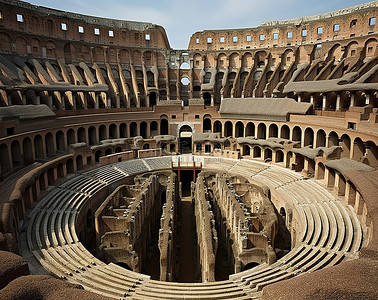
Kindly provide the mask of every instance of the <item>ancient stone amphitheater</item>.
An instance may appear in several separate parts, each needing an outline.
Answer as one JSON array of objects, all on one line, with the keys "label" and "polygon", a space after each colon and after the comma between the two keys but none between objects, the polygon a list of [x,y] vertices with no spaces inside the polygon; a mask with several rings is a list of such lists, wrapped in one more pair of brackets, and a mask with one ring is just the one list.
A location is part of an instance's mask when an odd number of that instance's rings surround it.
[{"label": "ancient stone amphitheater", "polygon": [[193,34],[187,50],[172,50],[163,27],[154,24],[101,18],[60,11],[15,0],[0,1],[0,299],[260,299],[377,299],[378,265],[378,99],[378,38],[376,21],[378,0],[326,14],[281,21],[266,22],[255,28],[201,31]]}]

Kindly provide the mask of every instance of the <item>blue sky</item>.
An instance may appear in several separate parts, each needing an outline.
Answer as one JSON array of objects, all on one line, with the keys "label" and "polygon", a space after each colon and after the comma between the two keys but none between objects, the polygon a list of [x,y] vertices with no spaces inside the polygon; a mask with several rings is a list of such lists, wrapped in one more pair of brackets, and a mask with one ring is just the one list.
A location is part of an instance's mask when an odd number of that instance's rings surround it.
[{"label": "blue sky", "polygon": [[194,32],[209,29],[243,28],[248,27],[255,27],[266,21],[281,20],[329,12],[368,2],[361,0],[333,0],[325,1],[303,0],[200,0],[181,1],[177,0],[135,0],[131,1],[125,0],[65,0],[61,1],[45,0],[25,0],[32,4],[95,16],[128,20],[149,22],[161,25],[165,28],[172,48],[177,49],[187,49],[190,37]]}]

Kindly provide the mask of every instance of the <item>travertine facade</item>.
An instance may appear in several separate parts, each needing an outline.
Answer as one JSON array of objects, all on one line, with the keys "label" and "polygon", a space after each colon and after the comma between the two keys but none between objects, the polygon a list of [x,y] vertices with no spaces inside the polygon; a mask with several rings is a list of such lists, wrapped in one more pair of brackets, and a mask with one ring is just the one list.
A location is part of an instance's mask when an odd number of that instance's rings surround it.
[{"label": "travertine facade", "polygon": [[[377,225],[378,127],[377,1],[330,13],[290,20],[265,22],[256,28],[202,31],[193,34],[186,50],[171,50],[164,28],[155,24],[98,18],[35,6],[24,1],[0,1],[0,181],[0,249],[22,254],[28,261],[32,273],[50,273],[108,297],[144,299],[151,297],[181,298],[186,296],[232,298],[295,296],[295,291],[311,282],[325,282],[322,288],[325,298],[342,289],[351,299],[356,296],[356,290],[371,298],[377,298],[373,285],[377,276],[376,260],[378,245]],[[196,183],[194,203],[198,235],[198,276],[208,284],[183,285],[169,282],[178,279],[180,205],[174,205],[184,188],[186,178],[177,179],[171,172],[179,158],[183,163],[197,159],[205,172],[216,169],[220,175]],[[107,262],[123,262],[135,271],[142,271],[150,241],[149,230],[137,231],[138,243],[125,242],[126,230],[134,222],[114,214],[115,207],[132,203],[120,201],[134,178],[160,187],[141,187],[134,199],[144,199],[152,219],[145,217],[148,225],[161,228],[156,237],[160,254],[160,282],[143,275],[100,261],[83,247],[94,249],[102,244],[98,253]],[[227,205],[245,193],[264,202],[268,196],[274,208],[269,205],[267,216],[253,211],[252,233],[230,221],[248,217],[236,206]],[[232,270],[223,281],[210,282],[217,279],[216,254],[219,248],[229,249],[222,253]],[[110,254],[116,244],[129,251],[128,257]],[[169,172],[169,180],[163,184],[150,171]],[[98,210],[107,197],[115,191],[109,199],[114,213],[101,215],[111,207]],[[314,284],[301,293],[303,297],[317,291]],[[10,285],[0,292],[10,298],[14,295]],[[290,288],[274,283],[291,277]],[[102,230],[105,218],[111,220],[110,231]],[[161,206],[161,189],[166,190],[166,206]],[[252,185],[263,186],[259,192],[251,192]],[[233,243],[232,247],[219,247],[221,237],[223,244]],[[326,278],[338,278],[329,287]],[[346,287],[344,274],[351,274]],[[144,215],[134,206],[136,216]],[[313,274],[295,277],[305,271]],[[205,209],[209,202],[213,212]]]}]

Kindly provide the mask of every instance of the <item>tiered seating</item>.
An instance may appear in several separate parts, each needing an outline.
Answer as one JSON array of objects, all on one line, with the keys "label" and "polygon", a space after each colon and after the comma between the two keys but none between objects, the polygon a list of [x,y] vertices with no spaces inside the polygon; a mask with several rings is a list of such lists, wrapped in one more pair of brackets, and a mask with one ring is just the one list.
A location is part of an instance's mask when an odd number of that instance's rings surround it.
[{"label": "tiered seating", "polygon": [[170,169],[172,160],[170,156],[166,156],[168,157],[149,158],[145,158],[144,160],[149,166],[151,170],[155,170]]},{"label": "tiered seating", "polygon": [[219,170],[225,172],[226,172],[237,163],[237,160],[236,160],[221,158],[205,157],[204,160],[204,167],[208,169]]},{"label": "tiered seating", "polygon": [[[360,224],[353,210],[312,180],[305,180],[299,175],[279,167],[246,161],[221,160],[207,157],[203,163],[206,168],[225,170],[241,174],[247,174],[252,178],[272,187],[295,209],[300,217],[302,233],[295,248],[281,259],[271,265],[263,264],[255,268],[230,276],[228,281],[191,284],[154,281],[149,276],[132,272],[113,264],[106,264],[97,259],[85,249],[76,236],[75,221],[80,208],[99,190],[127,175],[148,171],[147,163],[154,170],[171,163],[168,158],[161,164],[153,159],[132,160],[100,168],[75,177],[53,190],[37,204],[29,216],[27,233],[27,244],[30,251],[41,265],[49,272],[74,283],[78,283],[88,290],[107,296],[119,299],[127,297],[134,299],[177,299],[181,298],[194,299],[251,299],[259,296],[263,287],[269,284],[295,276],[301,273],[314,271],[318,269],[336,264],[344,259],[355,256],[361,246],[363,238]],[[112,169],[116,174],[113,178]]]}]

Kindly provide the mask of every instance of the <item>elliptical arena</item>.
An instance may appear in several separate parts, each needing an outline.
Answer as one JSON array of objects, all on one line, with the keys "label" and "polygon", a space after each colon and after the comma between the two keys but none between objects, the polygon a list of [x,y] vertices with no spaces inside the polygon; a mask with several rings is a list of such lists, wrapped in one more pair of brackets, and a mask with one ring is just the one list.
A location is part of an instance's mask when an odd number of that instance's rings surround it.
[{"label": "elliptical arena", "polygon": [[72,296],[88,299],[297,299],[376,298],[378,228],[378,128],[377,1],[325,14],[288,20],[266,22],[255,28],[201,31],[192,34],[187,50],[172,50],[163,27],[154,24],[101,18],[60,11],[15,0],[0,1],[0,250],[0,298],[44,297],[48,299],[63,299]]}]

